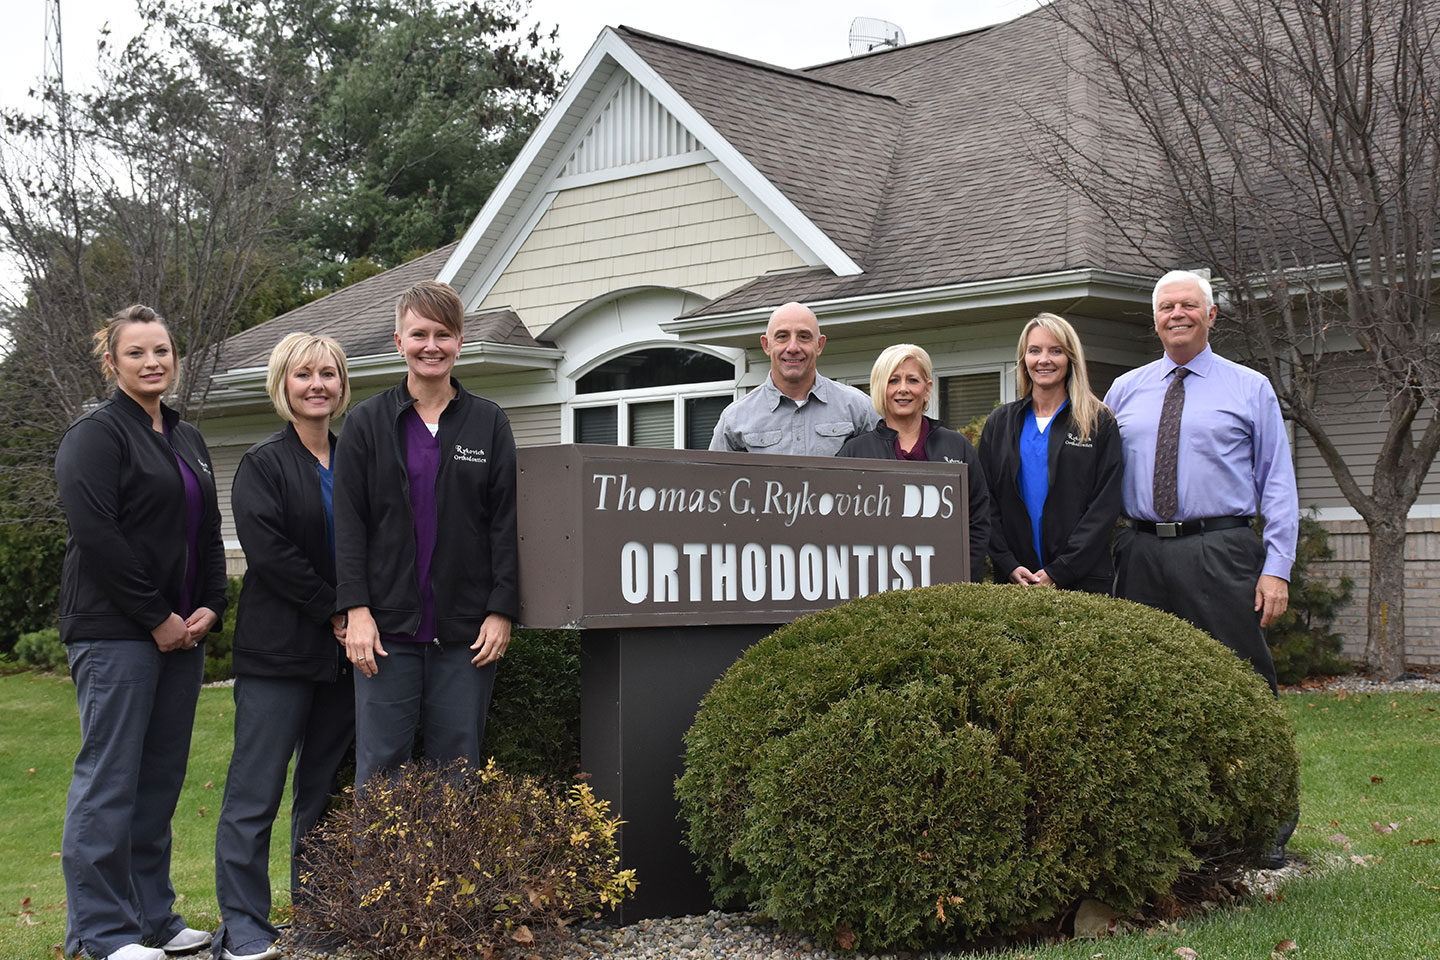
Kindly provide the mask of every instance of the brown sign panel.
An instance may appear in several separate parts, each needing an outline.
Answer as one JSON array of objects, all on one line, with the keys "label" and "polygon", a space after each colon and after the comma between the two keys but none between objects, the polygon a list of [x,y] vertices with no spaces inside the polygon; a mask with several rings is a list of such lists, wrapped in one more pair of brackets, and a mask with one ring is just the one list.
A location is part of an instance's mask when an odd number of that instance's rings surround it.
[{"label": "brown sign panel", "polygon": [[970,576],[965,465],[727,453],[586,445],[565,445],[519,449],[520,618],[524,626],[614,628],[781,622],[867,594],[965,580]]}]

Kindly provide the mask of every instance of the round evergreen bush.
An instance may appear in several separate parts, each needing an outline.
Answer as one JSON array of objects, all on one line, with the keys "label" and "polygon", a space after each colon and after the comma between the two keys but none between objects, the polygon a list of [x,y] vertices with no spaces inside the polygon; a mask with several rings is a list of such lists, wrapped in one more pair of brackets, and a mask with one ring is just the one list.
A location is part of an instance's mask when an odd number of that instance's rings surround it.
[{"label": "round evergreen bush", "polygon": [[751,648],[710,690],[687,737],[687,769],[676,785],[688,840],[719,901],[740,897],[783,924],[869,947],[919,947],[1013,931],[1061,916],[1081,897],[1094,897],[1121,911],[1134,910],[1197,871],[1233,872],[1273,841],[1279,822],[1297,803],[1298,761],[1287,721],[1264,681],[1218,642],[1168,614],[1123,601],[1063,591],[966,584],[876,595],[794,621]]}]

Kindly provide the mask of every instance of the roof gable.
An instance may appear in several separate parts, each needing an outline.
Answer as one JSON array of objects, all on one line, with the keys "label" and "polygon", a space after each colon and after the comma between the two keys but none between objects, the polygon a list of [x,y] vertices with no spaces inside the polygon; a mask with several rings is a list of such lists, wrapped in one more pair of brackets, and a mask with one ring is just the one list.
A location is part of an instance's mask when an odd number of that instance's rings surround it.
[{"label": "roof gable", "polygon": [[842,276],[858,274],[878,199],[878,189],[839,190],[834,175],[848,167],[858,185],[883,181],[893,147],[872,136],[857,137],[850,153],[822,161],[824,177],[816,176],[816,151],[808,146],[792,150],[775,139],[788,122],[782,117],[757,122],[756,117],[774,111],[777,102],[805,101],[794,117],[800,143],[846,103],[865,103],[867,125],[876,111],[900,114],[904,109],[891,98],[807,78],[802,74],[664,40],[625,27],[603,31],[566,88],[527,143],[438,275],[457,288],[468,307],[481,301],[560,188],[592,178],[626,176],[685,163],[705,162],[806,262]]}]

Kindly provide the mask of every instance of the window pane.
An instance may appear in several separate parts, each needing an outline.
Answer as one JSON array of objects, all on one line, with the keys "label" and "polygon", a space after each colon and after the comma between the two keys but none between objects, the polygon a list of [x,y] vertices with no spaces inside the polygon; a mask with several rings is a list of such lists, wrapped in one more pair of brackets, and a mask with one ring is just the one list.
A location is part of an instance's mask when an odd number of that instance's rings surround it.
[{"label": "window pane", "polygon": [[953,430],[961,431],[974,419],[988,416],[1000,399],[1000,383],[998,372],[945,377],[940,379],[940,420]]},{"label": "window pane", "polygon": [[715,428],[723,411],[732,399],[727,395],[711,397],[693,398],[685,400],[685,449],[700,450],[708,449]]},{"label": "window pane", "polygon": [[629,446],[664,448],[674,448],[674,402],[668,401],[645,403],[633,403],[629,405]]},{"label": "window pane", "polygon": [[730,362],[702,352],[677,348],[653,348],[633,352],[610,360],[581,377],[576,383],[577,394],[585,394],[615,390],[636,389],[733,379],[735,366]]},{"label": "window pane", "polygon": [[603,407],[583,408],[575,410],[574,436],[577,443],[588,443],[614,445],[618,445],[618,410],[614,405]]}]

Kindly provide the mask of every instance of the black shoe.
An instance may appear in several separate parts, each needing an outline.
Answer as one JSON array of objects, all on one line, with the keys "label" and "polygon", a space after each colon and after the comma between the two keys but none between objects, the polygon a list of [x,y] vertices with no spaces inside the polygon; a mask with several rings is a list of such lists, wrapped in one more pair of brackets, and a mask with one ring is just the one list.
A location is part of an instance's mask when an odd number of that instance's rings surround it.
[{"label": "black shoe", "polygon": [[1267,846],[1253,861],[1252,866],[1262,869],[1279,869],[1285,866],[1287,859],[1285,845],[1277,843]]}]

